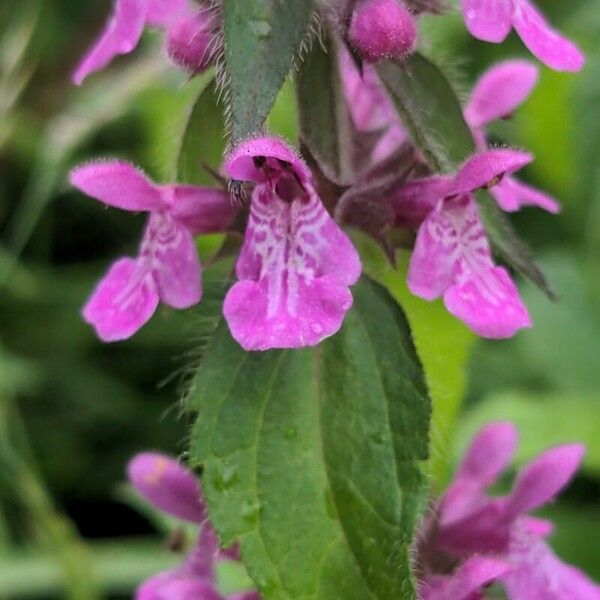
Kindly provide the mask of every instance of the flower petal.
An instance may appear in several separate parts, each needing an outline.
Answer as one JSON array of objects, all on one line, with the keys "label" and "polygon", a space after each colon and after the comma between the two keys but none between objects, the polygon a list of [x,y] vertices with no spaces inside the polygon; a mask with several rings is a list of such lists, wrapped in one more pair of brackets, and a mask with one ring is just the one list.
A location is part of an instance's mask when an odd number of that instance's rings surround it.
[{"label": "flower petal", "polygon": [[193,578],[180,578],[167,582],[161,586],[157,600],[223,600],[223,596],[216,590],[214,584],[205,580]]},{"label": "flower petal", "polygon": [[518,432],[515,426],[509,422],[495,422],[484,426],[477,434],[466,451],[457,471],[456,479],[468,478],[477,481],[483,489],[494,483],[499,475],[508,465],[512,459],[518,443]]},{"label": "flower petal", "polygon": [[451,213],[445,209],[445,203],[443,199],[434,210],[424,221],[419,229],[410,261],[408,275],[408,287],[412,293],[427,300],[433,300],[443,294],[445,290],[452,285],[457,265],[460,260],[460,246],[457,242],[458,231],[456,221]]},{"label": "flower petal", "polygon": [[151,26],[163,29],[167,28],[174,20],[183,18],[192,14],[192,10],[188,0],[146,0],[147,4],[147,23]]},{"label": "flower petal", "polygon": [[175,570],[158,573],[142,583],[136,590],[134,598],[136,600],[163,600],[162,590],[165,585],[177,577],[177,571]]},{"label": "flower petal", "polygon": [[454,187],[451,193],[457,195],[466,194],[485,187],[491,187],[499,182],[501,177],[519,170],[531,162],[534,158],[531,154],[515,150],[505,149],[495,149],[478,153],[469,159],[460,169],[456,177]]},{"label": "flower petal", "polygon": [[237,594],[234,594],[228,597],[228,600],[261,600],[261,596],[259,592],[255,591],[248,591]]},{"label": "flower petal", "polygon": [[511,495],[507,509],[509,514],[514,516],[519,514],[523,514],[537,508],[553,499],[559,491],[563,489],[574,475],[581,463],[586,449],[580,444],[571,444],[557,447],[553,449],[546,451],[523,468],[518,477]]},{"label": "flower petal", "polygon": [[426,579],[421,589],[422,595],[420,600],[475,600],[481,588],[492,583],[502,575],[510,570],[510,565],[506,562],[491,558],[473,557],[461,564],[450,576],[432,578],[431,583]]},{"label": "flower petal", "polygon": [[198,74],[208,68],[212,63],[215,56],[215,52],[218,47],[214,42],[214,37],[211,31],[214,22],[209,12],[205,10],[189,16],[175,20],[168,27],[166,46],[168,55],[174,64],[194,74]]},{"label": "flower petal", "polygon": [[152,268],[160,298],[164,303],[177,309],[183,309],[191,307],[200,301],[202,294],[201,267],[195,243],[191,233],[184,227],[166,215],[152,214],[144,246],[152,249]]},{"label": "flower petal", "polygon": [[80,85],[86,77],[108,65],[117,55],[130,53],[137,45],[141,37],[145,23],[146,15],[146,0],[117,0],[114,12],[100,38],[88,52],[76,69],[73,75],[73,81],[76,85]]},{"label": "flower petal", "polygon": [[223,231],[230,225],[238,210],[232,201],[228,193],[222,190],[206,187],[201,187],[189,185],[167,185],[162,188],[166,197],[170,198],[170,214],[194,234],[211,233]]},{"label": "flower petal", "polygon": [[482,428],[475,437],[466,451],[452,483],[441,498],[439,515],[440,523],[445,526],[464,518],[470,513],[484,505],[486,501],[485,491],[488,486],[492,484],[509,463],[517,446],[518,434],[516,428],[510,423],[499,422],[490,424]]},{"label": "flower petal", "polygon": [[505,269],[501,267],[495,267],[486,271],[474,272],[461,283],[448,289],[444,296],[444,302],[449,312],[467,324],[474,332],[483,337],[498,339],[512,337],[519,329],[531,327],[532,323],[528,312],[519,296],[518,291]]},{"label": "flower petal", "polygon": [[234,338],[247,350],[265,350],[271,348],[295,348],[314,345],[337,331],[352,303],[352,298],[348,287],[357,281],[361,270],[358,254],[347,237],[332,220],[312,188],[308,188],[309,200],[299,199],[288,202],[275,195],[269,186],[257,186],[252,199],[251,214],[243,246],[236,268],[240,281],[228,293],[224,306],[224,313]]},{"label": "flower petal", "polygon": [[496,43],[502,42],[508,35],[511,29],[511,2],[508,0],[461,0],[462,11],[466,26],[470,33],[476,38],[485,41]]},{"label": "flower petal", "polygon": [[585,576],[581,571],[561,561],[543,540],[532,538],[526,535],[518,535],[511,545],[509,557],[512,567],[508,572],[501,576],[502,583],[510,600],[600,600],[600,587]]},{"label": "flower petal", "polygon": [[575,72],[581,70],[585,62],[585,56],[574,43],[562,36],[550,26],[540,12],[527,0],[514,0],[515,5],[513,19],[515,29],[528,49],[541,61],[549,67],[558,71],[568,71]]},{"label": "flower petal", "polygon": [[271,136],[266,136],[246,140],[237,145],[228,155],[225,160],[224,169],[228,176],[236,180],[246,181],[265,182],[271,178],[266,172],[264,167],[256,162],[261,159],[270,159],[268,165],[271,169],[280,171],[285,170],[285,164],[289,165],[294,173],[303,183],[311,179],[310,170],[294,149],[282,140]]},{"label": "flower petal", "polygon": [[493,265],[490,247],[473,198],[465,195],[441,201],[437,208],[430,214],[420,227],[409,266],[408,285],[412,293],[427,300],[433,300],[443,293],[446,306],[449,312],[462,320],[478,334],[487,337],[509,337],[519,329],[530,325],[531,321],[514,285],[504,269]]},{"label": "flower petal", "polygon": [[541,537],[543,538],[549,536],[554,530],[554,524],[550,521],[536,517],[532,517],[528,515],[521,518],[520,520],[527,533],[535,537]]},{"label": "flower petal", "polygon": [[181,573],[187,576],[213,581],[215,577],[214,572],[215,561],[220,555],[218,538],[210,522],[206,519],[201,525],[198,539],[194,547],[187,557],[180,569]]},{"label": "flower petal", "polygon": [[390,125],[391,118],[395,113],[398,120],[397,114],[388,95],[373,66],[368,64],[362,64],[362,75],[348,50],[342,49],[340,53],[340,68],[345,97],[352,121],[357,130],[361,132],[368,132],[386,128]]},{"label": "flower petal", "polygon": [[536,206],[554,214],[560,212],[560,204],[552,197],[533,187],[523,183],[512,177],[507,176],[495,186],[490,191],[500,207],[507,212],[514,212],[525,206]]},{"label": "flower petal", "polygon": [[195,476],[175,460],[163,454],[147,452],[136,455],[128,464],[127,471],[129,480],[139,494],[148,502],[160,510],[181,519],[196,523],[200,523],[205,517],[205,510],[199,485]]},{"label": "flower petal", "polygon": [[539,71],[535,65],[525,60],[509,60],[496,65],[486,72],[477,83],[472,93],[471,98],[465,110],[465,118],[471,127],[478,128],[498,119],[504,118],[512,114],[529,96],[537,83]]},{"label": "flower petal", "polygon": [[130,211],[154,211],[164,209],[166,205],[161,195],[160,188],[152,183],[144,174],[129,163],[116,161],[98,161],[77,167],[70,172],[70,183],[86,194],[108,205]]},{"label": "flower petal", "polygon": [[395,216],[395,222],[396,226],[411,227],[419,226],[435,208],[442,199],[446,197],[453,186],[453,179],[447,176],[433,176],[425,178],[409,181],[391,192],[389,197]]},{"label": "flower petal", "polygon": [[129,338],[147,322],[156,310],[159,300],[155,284],[150,273],[140,265],[138,261],[128,258],[123,258],[114,263],[107,274],[99,284],[83,310],[83,316],[86,322],[92,325],[101,339],[106,342],[122,340]]}]

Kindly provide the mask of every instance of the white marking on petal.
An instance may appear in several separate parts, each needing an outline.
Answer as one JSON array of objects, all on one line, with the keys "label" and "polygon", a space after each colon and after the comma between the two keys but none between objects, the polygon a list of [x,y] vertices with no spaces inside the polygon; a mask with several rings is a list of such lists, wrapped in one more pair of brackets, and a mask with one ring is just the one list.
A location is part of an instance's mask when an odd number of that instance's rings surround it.
[{"label": "white marking on petal", "polygon": [[260,258],[260,270],[259,279],[267,278],[269,290],[267,318],[273,318],[281,309],[291,316],[297,316],[300,280],[307,285],[317,276],[322,254],[328,244],[322,233],[322,228],[328,223],[329,217],[314,190],[307,185],[308,197],[287,202],[278,197],[269,184],[257,185],[252,201],[250,222],[253,250]]}]

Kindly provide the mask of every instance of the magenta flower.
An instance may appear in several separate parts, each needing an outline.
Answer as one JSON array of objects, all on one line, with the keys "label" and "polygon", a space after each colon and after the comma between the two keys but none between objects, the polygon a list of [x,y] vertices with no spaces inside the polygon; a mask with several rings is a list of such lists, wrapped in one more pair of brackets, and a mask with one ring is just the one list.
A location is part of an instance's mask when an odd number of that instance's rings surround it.
[{"label": "magenta flower", "polygon": [[502,497],[489,497],[485,490],[493,484],[512,458],[517,442],[517,431],[511,423],[494,423],[482,428],[465,454],[453,482],[439,502],[436,522],[432,530],[435,537],[430,543],[439,552],[454,560],[468,560],[475,556],[482,558],[488,556],[502,561],[508,568],[497,574],[498,581],[503,585],[510,600],[599,600],[600,588],[577,569],[561,562],[544,540],[552,531],[552,524],[527,514],[553,499],[568,483],[581,463],[585,449],[579,444],[563,445],[547,451],[523,468],[516,480],[511,493]]},{"label": "magenta flower", "polygon": [[105,341],[123,340],[131,336],[151,318],[160,300],[178,310],[198,304],[202,295],[201,268],[192,234],[221,231],[227,228],[233,218],[235,211],[226,192],[214,189],[185,185],[155,185],[130,164],[122,162],[95,162],[74,169],[70,176],[71,183],[86,194],[108,205],[131,211],[147,211],[150,215],[137,258],[122,258],[116,261],[99,284],[83,310],[84,319],[93,326],[101,339]]},{"label": "magenta flower", "polygon": [[420,600],[477,600],[481,598],[480,592],[481,588],[495,581],[511,568],[508,564],[498,559],[475,556],[467,560],[462,564],[450,575],[429,575],[420,582]]},{"label": "magenta flower", "polygon": [[415,19],[401,0],[359,0],[353,14],[348,32],[349,41],[361,57],[368,62],[376,62],[384,58],[391,58],[399,61],[403,59],[415,50],[417,43],[417,31]]},{"label": "magenta flower", "polygon": [[206,512],[199,485],[194,475],[170,457],[155,453],[142,453],[132,459],[127,468],[129,480],[140,496],[160,511],[200,526],[200,533],[195,546],[180,566],[172,570],[157,574],[139,586],[136,592],[135,600],[260,600],[258,593],[253,591],[231,595],[226,598],[219,593],[216,587],[214,567],[219,558],[231,557],[232,551],[224,552],[220,550],[217,537],[206,516]]},{"label": "magenta flower", "polygon": [[378,138],[372,151],[371,160],[374,165],[381,162],[390,156],[404,143],[408,141],[408,136],[394,106],[376,72],[375,68],[369,64],[362,64],[362,74],[348,51],[342,50],[340,54],[340,67],[342,84],[346,101],[354,127],[358,132],[367,133],[379,133]]},{"label": "magenta flower", "polygon": [[167,53],[176,65],[193,73],[198,73],[209,66],[213,57],[213,36],[210,30],[214,27],[213,17],[208,9],[193,8],[188,0],[116,0],[115,9],[103,33],[84,57],[73,74],[73,82],[79,86],[89,75],[106,67],[116,56],[130,53],[135,49],[141,38],[145,26],[156,28],[166,33],[166,41]]},{"label": "magenta flower", "polygon": [[473,36],[484,41],[496,43],[503,42],[513,27],[531,53],[550,68],[559,71],[579,71],[583,66],[585,59],[581,51],[570,41],[551,28],[543,16],[530,0],[461,0],[464,19],[468,29]]},{"label": "magenta flower", "polygon": [[513,336],[519,329],[531,326],[531,320],[507,271],[494,264],[491,251],[473,194],[478,189],[494,185],[500,178],[521,168],[532,160],[531,155],[518,151],[503,149],[488,151],[475,155],[462,166],[455,177],[439,175],[410,181],[394,193],[391,200],[398,224],[420,224],[409,267],[408,285],[413,294],[431,301],[442,295],[448,311],[466,323],[472,330],[483,337],[500,338]]},{"label": "magenta flower", "polygon": [[244,141],[230,153],[225,164],[226,173],[235,180],[252,181],[256,184],[251,198],[250,213],[243,246],[235,268],[239,280],[228,293],[224,305],[224,314],[234,338],[247,350],[264,350],[272,348],[296,348],[315,345],[338,331],[345,315],[353,304],[349,287],[359,279],[361,267],[358,255],[349,239],[328,214],[313,186],[311,174],[306,165],[296,153],[282,141],[268,136]]},{"label": "magenta flower", "polygon": [[[498,64],[483,75],[476,85],[465,109],[465,119],[471,128],[479,150],[485,150],[488,146],[484,128],[493,121],[509,117],[529,96],[538,81],[538,68],[532,64],[522,60],[510,60]],[[495,186],[491,189],[491,193],[504,211],[515,211],[526,205],[537,206],[553,213],[559,212],[560,206],[554,198],[507,175]]]}]

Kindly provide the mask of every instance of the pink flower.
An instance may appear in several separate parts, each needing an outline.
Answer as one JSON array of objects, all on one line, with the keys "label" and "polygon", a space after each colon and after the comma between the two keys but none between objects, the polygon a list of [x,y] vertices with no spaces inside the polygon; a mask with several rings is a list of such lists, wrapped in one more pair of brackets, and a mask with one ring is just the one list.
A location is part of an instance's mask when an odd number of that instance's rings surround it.
[{"label": "pink flower", "polygon": [[108,205],[131,211],[147,211],[150,215],[137,259],[123,258],[116,261],[99,284],[83,310],[84,319],[93,326],[103,341],[114,341],[128,338],[147,322],[155,311],[160,301],[179,310],[199,303],[202,294],[201,269],[192,234],[221,231],[229,225],[235,213],[226,191],[185,185],[155,185],[130,164],[122,162],[95,162],[74,169],[70,176],[71,183],[86,194]]},{"label": "pink flower", "polygon": [[438,521],[432,529],[434,537],[429,544],[455,560],[469,560],[474,556],[481,558],[489,556],[500,560],[509,567],[495,576],[504,587],[510,600],[599,600],[600,588],[575,568],[561,562],[543,539],[552,532],[552,524],[527,514],[553,499],[568,483],[581,463],[585,448],[579,444],[568,444],[548,450],[522,469],[516,480],[511,493],[503,497],[489,497],[486,493],[487,488],[494,483],[511,459],[517,444],[517,431],[511,423],[494,423],[482,428],[465,454],[454,480],[438,503]]},{"label": "pink flower", "polygon": [[488,151],[475,155],[462,166],[455,177],[441,175],[410,181],[394,193],[391,200],[398,224],[420,224],[409,267],[408,285],[412,293],[427,300],[433,300],[443,295],[445,304],[450,313],[462,320],[475,332],[483,337],[500,338],[513,336],[519,329],[531,326],[531,320],[506,269],[494,265],[489,243],[479,216],[473,192],[483,187],[489,187],[497,183],[500,178],[521,168],[532,160],[531,155],[513,150],[502,149]]},{"label": "pink flower", "polygon": [[404,143],[408,141],[408,136],[394,106],[376,72],[375,68],[369,64],[362,64],[362,74],[348,51],[342,50],[340,54],[340,69],[343,88],[347,104],[353,124],[357,131],[364,133],[380,133],[372,152],[371,161],[375,164],[383,161],[390,156]]},{"label": "pink flower", "polygon": [[214,24],[212,15],[207,9],[193,10],[188,0],[116,0],[115,9],[103,33],[84,57],[73,74],[73,82],[79,86],[89,75],[106,67],[116,56],[132,52],[139,43],[145,26],[159,29],[166,32],[167,53],[175,64],[193,73],[197,73],[208,67],[212,60],[212,49],[213,37],[211,30]]},{"label": "pink flower", "polygon": [[135,600],[260,600],[258,593],[254,591],[231,595],[226,598],[219,593],[216,587],[214,568],[217,559],[231,557],[232,551],[224,552],[220,550],[217,537],[211,525],[206,519],[206,512],[199,485],[194,475],[170,457],[155,453],[142,453],[132,459],[127,468],[129,480],[140,496],[157,509],[170,515],[200,525],[200,532],[196,544],[181,565],[172,570],[160,573],[150,578],[136,590]]},{"label": "pink flower", "polygon": [[[531,63],[521,60],[510,60],[498,64],[483,75],[476,85],[465,109],[465,119],[471,128],[479,150],[488,148],[485,133],[485,126],[496,120],[509,117],[528,97],[537,83],[538,69]],[[491,189],[491,193],[504,211],[515,211],[526,205],[538,206],[552,213],[559,212],[560,207],[557,201],[548,195],[509,176],[505,176],[500,183]]]},{"label": "pink flower", "polygon": [[467,560],[462,564],[450,575],[427,575],[420,584],[420,600],[478,600],[482,597],[480,593],[481,588],[493,582],[510,569],[508,564],[498,559],[475,556]]},{"label": "pink flower", "polygon": [[508,35],[513,27],[531,52],[546,65],[555,70],[562,71],[579,71],[583,66],[585,60],[581,51],[570,41],[552,29],[543,16],[529,0],[461,0],[464,19],[468,29],[473,36],[481,40],[496,43],[502,42]]},{"label": "pink flower", "polygon": [[384,58],[391,58],[399,61],[405,58],[414,51],[417,43],[417,30],[414,18],[401,0],[360,0],[354,11],[348,32],[348,37],[353,47],[363,59],[369,62],[376,62]]},{"label": "pink flower", "polygon": [[361,270],[359,257],[351,242],[328,214],[313,186],[311,174],[306,165],[293,150],[280,140],[268,136],[244,141],[230,153],[225,164],[226,173],[235,180],[253,181],[256,185],[252,194],[249,218],[244,243],[235,269],[239,280],[228,293],[224,305],[224,314],[234,338],[247,350],[264,350],[272,348],[296,348],[315,345],[338,331],[345,315],[352,305],[352,296],[348,288],[358,280]]}]

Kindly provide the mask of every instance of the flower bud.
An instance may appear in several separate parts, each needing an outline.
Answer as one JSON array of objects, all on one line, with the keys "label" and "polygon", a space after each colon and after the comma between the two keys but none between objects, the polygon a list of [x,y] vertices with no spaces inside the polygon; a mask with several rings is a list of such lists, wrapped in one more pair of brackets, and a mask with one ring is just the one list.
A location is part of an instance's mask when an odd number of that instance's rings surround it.
[{"label": "flower bud", "polygon": [[205,517],[205,509],[198,483],[194,475],[174,459],[157,453],[146,452],[136,455],[129,463],[127,469],[129,480],[139,495],[156,508],[173,516],[195,523],[201,523]]},{"label": "flower bud", "polygon": [[193,74],[200,73],[210,66],[214,55],[213,48],[213,34],[212,30],[213,20],[205,11],[183,19],[177,20],[168,28],[166,46],[168,55],[174,64]]},{"label": "flower bud", "polygon": [[384,58],[401,60],[414,51],[417,43],[417,33],[416,24],[413,16],[400,0],[361,0],[354,12],[348,33],[350,42],[354,48],[363,59],[369,62],[376,62]]}]

